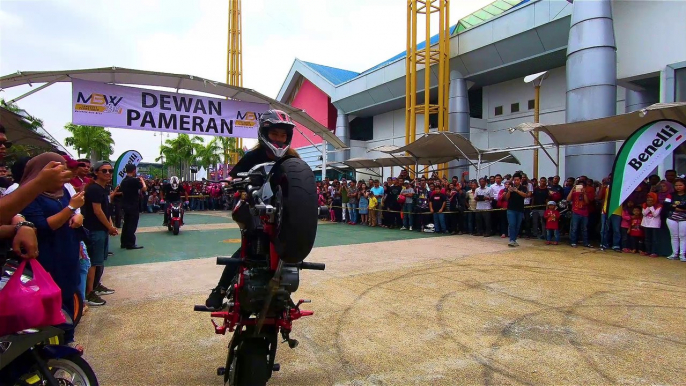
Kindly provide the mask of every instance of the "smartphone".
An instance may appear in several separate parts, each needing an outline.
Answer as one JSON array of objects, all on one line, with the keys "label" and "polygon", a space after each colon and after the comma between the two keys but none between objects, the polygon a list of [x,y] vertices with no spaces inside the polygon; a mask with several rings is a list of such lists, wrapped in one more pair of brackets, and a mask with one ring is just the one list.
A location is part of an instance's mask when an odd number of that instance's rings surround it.
[{"label": "smartphone", "polygon": [[578,193],[584,192],[583,191],[584,186],[581,184],[579,184],[575,186],[575,191]]}]

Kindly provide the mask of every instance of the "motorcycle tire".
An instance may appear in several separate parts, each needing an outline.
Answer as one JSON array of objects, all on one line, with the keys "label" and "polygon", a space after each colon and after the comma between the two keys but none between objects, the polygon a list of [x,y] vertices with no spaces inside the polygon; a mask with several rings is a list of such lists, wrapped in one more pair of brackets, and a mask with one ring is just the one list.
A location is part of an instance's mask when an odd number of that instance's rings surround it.
[{"label": "motorcycle tire", "polygon": [[[91,367],[82,357],[77,354],[73,354],[57,359],[53,358],[46,361],[53,375],[57,380],[59,384],[63,384],[60,376],[61,372],[66,372],[74,375],[79,380],[73,379],[80,384],[86,386],[98,386],[99,384],[96,375]],[[72,379],[63,379],[63,381],[70,382],[64,384],[72,384]]]},{"label": "motorcycle tire", "polygon": [[302,262],[310,252],[315,242],[318,220],[317,211],[318,203],[314,175],[310,167],[301,158],[289,158],[282,162],[272,177],[274,191],[280,187],[282,195],[282,211],[280,229],[277,237],[281,245],[280,257],[286,263],[292,264]]},{"label": "motorcycle tire", "polygon": [[255,338],[251,339],[246,339],[242,341],[237,351],[235,386],[259,386],[266,385],[270,376],[269,361],[268,357],[269,353],[268,346],[265,340],[261,338]]},{"label": "motorcycle tire", "polygon": [[178,235],[180,230],[180,226],[178,222],[175,222],[173,226],[173,235]]}]

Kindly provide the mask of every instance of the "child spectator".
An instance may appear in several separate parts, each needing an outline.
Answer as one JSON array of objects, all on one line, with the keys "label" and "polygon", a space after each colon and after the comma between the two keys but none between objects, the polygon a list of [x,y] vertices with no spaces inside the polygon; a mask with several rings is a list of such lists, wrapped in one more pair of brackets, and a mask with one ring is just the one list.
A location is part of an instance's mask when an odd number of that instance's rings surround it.
[{"label": "child spectator", "polygon": [[[544,214],[546,233],[546,245],[558,245],[560,239],[559,226],[560,214],[557,208],[555,201],[549,201],[547,204],[547,208]],[[554,234],[555,239],[553,242],[552,240]]]},{"label": "child spectator", "polygon": [[[375,193],[370,191],[369,193],[368,191],[368,202],[369,200],[368,208],[370,212],[371,215],[369,217],[369,223],[371,227],[376,227],[377,225],[377,217],[376,213],[375,213],[378,206],[378,200]],[[375,181],[375,184],[378,185],[377,181]]]},{"label": "child spectator", "polygon": [[622,252],[627,253],[632,253],[628,246],[628,236],[629,230],[631,223],[631,216],[633,209],[635,205],[633,201],[627,201],[623,206],[622,213],[621,218],[622,216],[620,227],[621,227],[622,241],[622,245],[623,247]]},{"label": "child spectator", "polygon": [[635,206],[632,210],[632,214],[629,227],[628,234],[628,248],[631,253],[640,253],[643,249],[643,243],[644,233],[641,227],[642,217],[642,213],[641,208]]},{"label": "child spectator", "polygon": [[643,206],[642,213],[643,217],[641,225],[644,229],[645,237],[645,250],[641,255],[648,255],[651,257],[658,257],[657,253],[658,249],[657,241],[658,231],[661,225],[661,219],[660,214],[662,207],[657,201],[659,196],[655,193],[651,192],[647,196],[646,202]]}]

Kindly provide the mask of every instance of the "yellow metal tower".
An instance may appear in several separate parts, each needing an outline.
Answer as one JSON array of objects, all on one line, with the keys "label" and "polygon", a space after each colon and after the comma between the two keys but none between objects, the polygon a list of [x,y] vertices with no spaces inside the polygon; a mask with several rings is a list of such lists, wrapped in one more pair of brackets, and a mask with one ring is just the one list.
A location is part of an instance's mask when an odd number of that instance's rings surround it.
[{"label": "yellow metal tower", "polygon": [[[429,133],[430,114],[438,114],[438,131],[448,131],[448,125],[449,54],[450,49],[449,42],[450,33],[449,16],[449,0],[407,0],[407,39],[406,62],[406,145],[416,140],[417,115],[423,115],[424,123],[424,133]],[[430,104],[430,93],[431,75],[430,66],[438,64],[438,98],[436,104]],[[430,39],[431,15],[438,12],[438,20],[439,34],[438,41],[433,48]],[[419,15],[424,15],[426,21],[424,41],[426,45],[419,49],[417,41]],[[418,75],[420,69],[425,69],[423,80],[424,97],[422,102],[417,101]],[[444,164],[439,166],[445,176],[447,164]]]},{"label": "yellow metal tower", "polygon": [[[242,67],[242,39],[241,16],[241,0],[229,0],[228,25],[227,69],[227,84],[241,87],[243,86]],[[239,156],[238,152],[232,152],[231,157],[232,164],[236,164],[238,160]],[[243,147],[243,143],[242,138],[236,138],[236,147],[240,149]]]}]

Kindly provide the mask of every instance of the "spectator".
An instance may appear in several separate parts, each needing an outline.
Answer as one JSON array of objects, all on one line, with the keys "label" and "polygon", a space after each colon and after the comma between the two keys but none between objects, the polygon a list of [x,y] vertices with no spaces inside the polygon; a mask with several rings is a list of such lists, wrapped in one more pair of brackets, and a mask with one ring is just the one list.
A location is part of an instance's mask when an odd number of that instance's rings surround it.
[{"label": "spectator", "polygon": [[475,216],[476,218],[477,236],[487,237],[491,236],[490,212],[492,208],[491,203],[494,197],[491,189],[485,185],[488,183],[484,177],[479,180],[480,187],[476,189],[475,193],[476,197],[476,211]]},{"label": "spectator", "polygon": [[657,232],[661,225],[661,221],[660,214],[662,207],[657,201],[658,198],[656,193],[652,192],[648,194],[646,203],[643,206],[642,215],[643,217],[641,225],[644,229],[645,237],[645,250],[644,254],[653,257],[658,257]]},{"label": "spectator", "polygon": [[477,189],[477,185],[476,181],[472,180],[468,191],[466,194],[467,198],[466,199],[468,207],[467,218],[467,229],[470,234],[476,236],[478,233],[476,223],[476,209],[478,204],[476,191]]},{"label": "spectator", "polygon": [[74,176],[70,181],[71,184],[77,192],[83,191],[86,185],[90,182],[90,178],[88,177],[91,168],[91,164],[89,159],[82,158],[76,161],[76,168],[71,168]]},{"label": "spectator", "polygon": [[560,240],[559,224],[560,214],[557,208],[557,204],[553,201],[549,201],[547,205],[547,209],[544,214],[544,218],[546,222],[546,245],[558,245]]},{"label": "spectator", "polygon": [[428,187],[426,178],[422,177],[419,182],[419,183],[415,188],[415,192],[414,197],[416,197],[415,211],[417,215],[415,217],[415,226],[419,231],[423,231],[426,225],[427,225],[433,221],[432,215],[429,210],[429,199],[431,192]]},{"label": "spectator", "polygon": [[104,286],[101,282],[104,271],[104,262],[107,255],[108,235],[114,236],[119,233],[110,220],[109,196],[106,187],[112,180],[113,169],[110,163],[106,161],[98,161],[94,166],[95,179],[85,187],[85,204],[82,210],[84,217],[84,226],[90,231],[87,249],[91,264],[87,277],[86,292],[86,303],[90,306],[100,306],[107,303],[99,296],[115,293],[114,291]]},{"label": "spectator", "polygon": [[369,210],[369,193],[366,188],[366,184],[362,183],[361,191],[360,189],[359,194],[359,206],[360,224],[369,225],[369,220],[368,216]]},{"label": "spectator", "polygon": [[[500,210],[491,212],[491,222],[493,226],[494,230],[498,230],[501,235],[501,238],[505,238],[507,231],[507,218],[505,210]],[[506,209],[499,205],[498,198],[500,197],[500,193],[505,190],[505,185],[503,183],[503,177],[499,174],[494,175],[494,183],[490,186],[493,196],[493,208]]]},{"label": "spectator", "polygon": [[346,222],[350,223],[349,210],[349,205],[348,188],[348,184],[345,178],[341,178],[341,184],[339,188],[339,192],[341,197],[342,207],[342,216],[340,217],[344,223]]},{"label": "spectator", "polygon": [[535,187],[532,195],[534,208],[532,208],[532,232],[534,237],[538,237],[540,239],[544,239],[545,237],[546,222],[544,217],[543,217],[547,203],[551,199],[552,193],[548,188],[547,183],[547,179],[541,176],[538,186]]},{"label": "spectator", "polygon": [[[603,185],[600,190],[598,197],[603,203],[601,213],[601,242],[600,249],[602,250],[609,249],[611,243],[613,250],[617,252],[621,251],[622,237],[621,229],[622,215],[622,206],[618,207],[613,213],[608,215],[607,211],[608,211],[609,187],[612,180],[612,176],[611,174],[603,180]],[[609,238],[611,234],[613,238]]]},{"label": "spectator", "polygon": [[[12,174],[13,179],[13,183],[5,190],[4,195],[9,195],[9,194],[13,192],[19,187],[19,183],[22,179],[25,167],[28,162],[32,157],[22,157],[13,163],[10,169]],[[0,192],[0,197],[4,196]]]},{"label": "spectator", "polygon": [[509,240],[508,246],[513,247],[519,246],[517,240],[525,211],[525,199],[531,196],[531,194],[527,186],[522,183],[522,178],[519,174],[515,173],[512,179],[512,186],[509,187],[506,194],[506,198],[508,202],[507,209],[507,216],[509,228],[508,230]]},{"label": "spectator", "polygon": [[588,248],[592,248],[589,241],[588,228],[589,206],[590,199],[582,181],[577,180],[577,183],[572,191],[568,194],[567,199],[571,204],[572,208],[572,219],[570,237],[571,247],[577,247],[579,229],[580,231],[581,229],[583,245]]},{"label": "spectator", "polygon": [[632,213],[628,235],[628,242],[629,250],[633,253],[639,253],[643,251],[643,242],[644,234],[643,230],[641,226],[642,219],[641,208],[637,207],[632,208]]},{"label": "spectator", "polygon": [[351,180],[347,188],[347,189],[349,220],[348,224],[355,225],[357,222],[358,208],[357,210],[358,202],[358,196],[359,192],[355,180]]},{"label": "spectator", "polygon": [[[75,228],[80,228],[83,223],[83,216],[74,213],[84,204],[83,193],[79,193],[72,197],[61,182],[50,187],[25,208],[22,212],[26,220],[34,224],[37,230],[38,248],[40,252],[38,259],[41,264],[51,276],[62,292],[62,305],[70,317],[74,318],[74,294],[78,289],[80,281],[79,272],[79,240]],[[65,163],[64,159],[56,153],[44,153],[33,158],[28,162],[20,185],[25,185],[38,178],[41,171],[51,162]],[[65,340],[75,348],[73,329],[65,330]]]},{"label": "spectator", "polygon": [[680,178],[674,180],[674,187],[675,191],[672,197],[665,204],[665,209],[667,213],[667,225],[670,231],[671,239],[672,252],[668,259],[673,260],[679,259],[683,262],[686,262],[686,182]]},{"label": "spectator", "polygon": [[557,203],[565,197],[563,190],[563,187],[559,185],[560,180],[560,176],[555,175],[552,179],[552,183],[548,185],[550,186],[548,188],[551,193],[550,199],[556,202]]},{"label": "spectator", "polygon": [[383,198],[384,194],[384,189],[380,185],[379,179],[373,181],[373,187],[369,190],[376,200],[375,204],[371,202],[373,201],[370,196],[370,203],[369,207],[370,211],[369,215],[372,219],[371,222],[372,226],[380,225],[382,224],[381,220],[382,213],[378,210],[379,204]]},{"label": "spectator", "polygon": [[388,218],[387,225],[390,228],[394,228],[402,225],[400,219],[400,213],[401,208],[398,202],[398,197],[403,189],[398,179],[394,177],[392,180],[393,184],[389,186],[386,196],[385,201],[385,205],[387,210],[386,214]]},{"label": "spectator", "polygon": [[399,229],[404,230],[409,229],[411,232],[413,229],[413,198],[415,193],[414,189],[410,185],[410,181],[405,179],[403,189],[401,190],[400,195],[405,197],[405,200],[402,206],[403,219],[403,226]]},{"label": "spectator", "polygon": [[126,176],[119,186],[122,193],[122,207],[124,215],[124,224],[122,229],[121,242],[121,247],[129,250],[142,249],[143,247],[136,244],[136,237],[135,233],[137,229],[139,218],[140,196],[140,192],[148,189],[142,177],[136,177],[136,166],[128,163],[125,167]]},{"label": "spectator", "polygon": [[445,222],[445,216],[443,212],[446,206],[446,196],[440,192],[440,185],[437,184],[434,188],[434,191],[430,199],[429,203],[429,207],[430,211],[433,215],[434,227],[434,233],[448,233]]},{"label": "spectator", "polygon": [[621,224],[622,244],[623,248],[622,252],[629,253],[632,251],[628,248],[628,237],[629,229],[631,225],[631,215],[633,211],[634,205],[633,201],[626,201],[622,207]]}]

